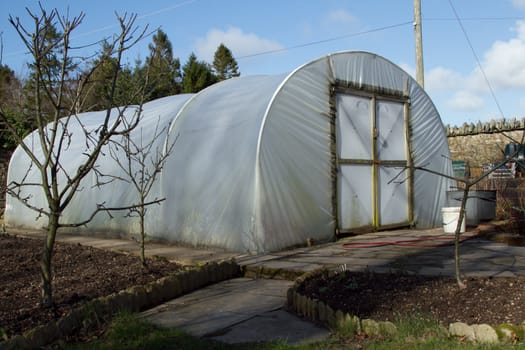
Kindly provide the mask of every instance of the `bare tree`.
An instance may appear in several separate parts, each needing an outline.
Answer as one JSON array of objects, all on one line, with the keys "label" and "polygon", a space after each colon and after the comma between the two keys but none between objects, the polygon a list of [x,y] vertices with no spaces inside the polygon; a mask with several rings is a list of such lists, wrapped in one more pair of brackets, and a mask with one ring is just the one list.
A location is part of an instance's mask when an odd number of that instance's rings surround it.
[{"label": "bare tree", "polygon": [[138,196],[137,202],[132,204],[128,209],[129,210],[128,217],[139,217],[140,237],[140,259],[143,266],[146,266],[145,249],[146,232],[145,227],[145,219],[147,211],[147,207],[152,204],[160,204],[166,198],[155,198],[151,200],[149,198],[152,188],[163,168],[168,156],[172,153],[177,137],[173,140],[170,140],[167,126],[160,128],[160,116],[156,124],[153,134],[146,136],[142,127],[139,127],[131,132],[123,134],[120,140],[112,140],[109,150],[111,156],[122,171],[124,175],[120,176],[104,174],[100,173],[101,177],[108,176],[113,179],[117,179],[129,183]]},{"label": "bare tree", "polygon": [[[38,14],[27,9],[34,26],[31,30],[24,26],[18,18],[9,17],[10,21],[31,55],[35,74],[35,82],[32,94],[34,99],[31,112],[36,122],[36,130],[25,140],[19,135],[0,105],[0,118],[31,162],[25,177],[7,184],[6,193],[47,219],[46,235],[40,264],[42,304],[45,308],[53,306],[52,291],[52,259],[57,230],[64,227],[77,227],[85,224],[92,220],[96,213],[106,209],[102,203],[94,206],[91,216],[81,222],[73,223],[63,223],[60,217],[78,192],[83,190],[81,183],[84,178],[92,172],[98,158],[111,139],[117,136],[127,134],[139,124],[142,108],[141,104],[133,110],[127,107],[115,108],[112,97],[120,74],[123,54],[145,36],[146,29],[140,31],[135,25],[136,15],[116,15],[121,30],[110,39],[115,60],[111,81],[110,102],[100,124],[95,128],[84,126],[80,117],[74,113],[83,88],[89,80],[94,67],[88,72],[79,72],[82,58],[72,55],[71,35],[84,19],[84,13],[72,18],[60,16],[56,9],[48,12],[41,6]],[[85,138],[85,146],[82,154],[77,155],[81,160],[79,165],[71,169],[71,165],[65,163],[64,155],[70,147],[73,136],[72,129],[73,125],[84,135],[74,135]],[[47,58],[51,51],[59,53],[60,70],[51,74]],[[57,26],[61,32],[51,41],[45,39],[45,33],[53,26]],[[45,206],[32,201],[34,191],[42,191],[45,196]],[[29,180],[31,171],[37,171],[39,181]],[[136,94],[144,96],[144,87],[137,87]],[[43,111],[43,100],[46,100],[46,112]]]},{"label": "bare tree", "polygon": [[[454,242],[455,275],[455,276],[459,289],[466,289],[466,285],[463,281],[461,275],[461,264],[460,262],[461,258],[460,254],[461,228],[466,216],[466,206],[470,191],[473,187],[491,174],[496,170],[508,162],[507,160],[503,160],[488,170],[484,172],[479,176],[472,178],[470,176],[470,172],[468,168],[464,177],[456,177],[445,174],[422,167],[413,167],[414,170],[419,170],[428,172],[438,176],[440,176],[448,178],[462,184],[463,195],[461,201],[458,221],[454,233],[455,237]],[[503,132],[502,135],[509,139],[511,141],[523,145],[525,138],[525,131],[522,135],[521,140],[517,140]],[[511,158],[517,157],[520,149],[517,149],[514,154],[510,155]]]}]

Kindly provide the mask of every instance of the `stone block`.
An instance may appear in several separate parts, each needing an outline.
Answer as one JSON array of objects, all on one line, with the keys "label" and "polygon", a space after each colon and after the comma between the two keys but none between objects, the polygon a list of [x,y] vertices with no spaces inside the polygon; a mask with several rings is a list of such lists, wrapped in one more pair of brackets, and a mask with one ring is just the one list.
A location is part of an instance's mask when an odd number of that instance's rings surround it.
[{"label": "stone block", "polygon": [[517,340],[518,339],[523,340],[524,332],[523,326],[517,326],[509,324],[502,324],[495,327],[495,330],[498,336],[498,339],[505,342],[513,342]]},{"label": "stone block", "polygon": [[397,335],[397,327],[392,322],[388,321],[380,321],[378,323],[381,335],[389,337],[393,337]]},{"label": "stone block", "polygon": [[498,341],[498,336],[495,330],[490,326],[486,324],[480,324],[478,325],[472,325],[472,328],[474,332],[476,341],[478,342],[485,343],[497,343]]},{"label": "stone block", "polygon": [[475,335],[474,331],[472,327],[464,323],[460,322],[454,322],[456,323],[451,323],[449,326],[449,335],[455,337],[459,337],[469,341],[475,341]]},{"label": "stone block", "polygon": [[361,322],[361,329],[362,333],[363,333],[370,336],[377,336],[381,334],[379,323],[371,319],[363,319]]}]

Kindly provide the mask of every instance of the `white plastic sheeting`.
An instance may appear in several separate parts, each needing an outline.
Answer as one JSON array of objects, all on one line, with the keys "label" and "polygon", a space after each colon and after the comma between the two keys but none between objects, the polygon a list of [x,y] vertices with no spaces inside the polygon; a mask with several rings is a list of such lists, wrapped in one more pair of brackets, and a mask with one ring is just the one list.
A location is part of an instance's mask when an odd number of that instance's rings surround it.
[{"label": "white plastic sheeting", "polygon": [[[308,239],[324,241],[333,239],[337,226],[363,226],[370,223],[371,211],[358,203],[337,201],[341,191],[358,191],[363,201],[370,201],[371,181],[370,170],[363,167],[341,171],[335,167],[335,140],[348,138],[348,145],[355,145],[345,125],[357,122],[352,111],[348,111],[347,120],[338,120],[335,124],[343,126],[344,135],[335,135],[331,97],[335,82],[344,82],[356,87],[372,87],[405,92],[410,100],[409,118],[410,154],[413,164],[446,174],[452,174],[446,137],[439,115],[429,97],[409,75],[384,58],[365,52],[342,52],[325,56],[304,65],[288,75],[274,76],[250,76],[235,78],[214,85],[194,95],[179,95],[156,100],[144,105],[144,120],[134,133],[147,139],[160,119],[160,125],[169,125],[169,138],[178,140],[149,198],[166,198],[162,205],[150,207],[146,218],[146,230],[150,237],[200,246],[213,246],[235,251],[253,252],[272,251],[303,243]],[[419,170],[414,173],[413,186],[414,221],[418,227],[433,227],[441,224],[441,210],[450,182],[444,178]],[[136,196],[127,183],[114,183],[101,189],[91,188],[95,178],[85,178],[83,189],[63,215],[62,222],[73,223],[88,217],[96,204],[104,202],[111,207],[128,205],[136,201]],[[112,232],[118,234],[137,234],[137,221],[117,214],[113,220],[100,213],[81,232]],[[15,199],[8,197],[5,216],[7,225],[18,227],[43,227],[46,222]],[[21,149],[17,149],[11,160],[8,181],[19,181],[25,176],[29,161]],[[393,201],[385,201],[380,208],[383,218],[388,218],[394,206],[400,189],[383,189]],[[70,148],[63,164],[73,167],[80,156],[82,140],[73,140],[80,146]],[[107,156],[99,159],[98,165],[105,173],[118,172],[113,160]],[[95,127],[104,114],[100,112],[79,115],[80,120]],[[42,191],[33,191],[31,201],[34,206],[46,206]],[[348,148],[349,153],[370,152],[363,143],[359,149]],[[387,167],[378,175],[388,178],[396,175]],[[37,173],[33,171],[27,181],[38,181]],[[342,99],[360,99],[351,95],[343,95]],[[383,149],[383,154],[388,159],[391,150]],[[396,125],[388,125],[385,129],[394,130]],[[167,140],[158,140],[159,146]],[[401,197],[407,195],[401,188]],[[345,115],[339,110],[336,115]]]}]

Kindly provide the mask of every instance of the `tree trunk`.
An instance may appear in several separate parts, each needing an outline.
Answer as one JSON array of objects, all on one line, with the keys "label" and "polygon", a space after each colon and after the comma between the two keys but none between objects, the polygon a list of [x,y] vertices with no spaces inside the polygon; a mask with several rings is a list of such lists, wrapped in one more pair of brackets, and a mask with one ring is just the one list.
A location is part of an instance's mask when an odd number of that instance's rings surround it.
[{"label": "tree trunk", "polygon": [[59,220],[60,213],[53,212],[49,217],[49,222],[48,229],[44,245],[44,249],[42,255],[40,264],[41,270],[41,294],[42,300],[41,302],[43,307],[48,308],[53,305],[52,290],[52,273],[51,262],[53,254],[53,251]]},{"label": "tree trunk", "polygon": [[466,204],[470,188],[470,184],[466,182],[461,203],[459,217],[455,231],[455,247],[454,251],[455,265],[455,274],[458,285],[460,289],[464,289],[466,286],[461,279],[460,260],[459,243],[460,245],[460,233],[463,220],[465,220],[465,212]]},{"label": "tree trunk", "polygon": [[141,204],[139,209],[140,227],[140,259],[143,266],[145,267],[147,266],[146,262],[145,253],[145,209],[144,199],[141,195]]}]

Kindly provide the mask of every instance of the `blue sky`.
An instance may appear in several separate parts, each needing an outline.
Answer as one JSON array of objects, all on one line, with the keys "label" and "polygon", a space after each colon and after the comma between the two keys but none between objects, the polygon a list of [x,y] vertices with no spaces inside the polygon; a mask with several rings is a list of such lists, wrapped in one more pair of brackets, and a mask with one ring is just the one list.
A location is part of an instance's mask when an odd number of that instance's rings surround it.
[{"label": "blue sky", "polygon": [[[82,10],[86,17],[73,38],[74,44],[80,46],[95,42],[118,31],[115,13],[137,13],[140,28],[149,25],[150,31],[160,27],[167,33],[177,57],[184,63],[193,51],[199,59],[211,62],[216,48],[222,42],[232,51],[237,60],[242,75],[284,73],[325,54],[345,50],[362,50],[374,52],[385,57],[415,76],[415,63],[413,23],[413,0],[370,0],[366,1],[332,0],[149,0],[105,0],[76,1],[41,0],[46,9],[56,8],[63,14],[77,15]],[[422,0],[425,88],[437,107],[445,124],[459,125],[465,122],[485,121],[502,118],[525,118],[525,0]],[[37,0],[2,0],[0,4],[0,30],[3,40],[2,63],[8,65],[19,75],[25,74],[28,59],[21,41],[8,22],[8,15],[18,16],[30,28],[32,24],[24,7],[38,11]],[[126,58],[131,62],[148,55],[147,45],[152,39],[147,37]],[[462,21],[457,21],[455,12]]]}]

